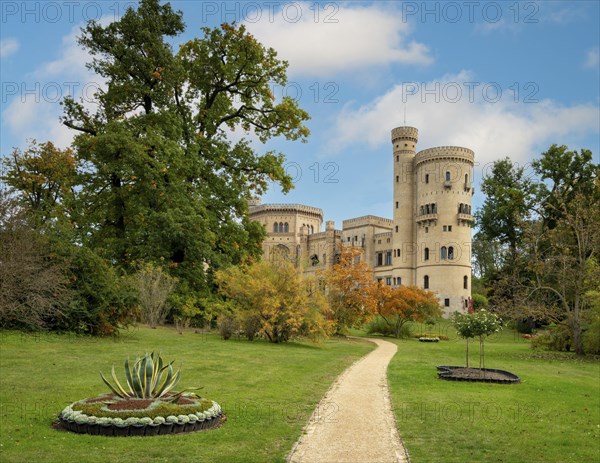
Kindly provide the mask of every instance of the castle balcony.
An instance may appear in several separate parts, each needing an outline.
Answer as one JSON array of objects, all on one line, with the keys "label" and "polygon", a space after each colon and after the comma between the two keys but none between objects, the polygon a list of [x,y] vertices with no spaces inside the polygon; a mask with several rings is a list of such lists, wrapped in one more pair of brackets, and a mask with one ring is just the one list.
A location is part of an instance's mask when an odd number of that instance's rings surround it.
[{"label": "castle balcony", "polygon": [[458,222],[459,224],[464,223],[473,224],[475,220],[473,215],[465,213],[458,213],[458,218],[457,216]]},{"label": "castle balcony", "polygon": [[465,182],[464,185],[464,190],[466,191],[470,191],[472,187],[472,182]]},{"label": "castle balcony", "polygon": [[445,189],[446,188],[451,189],[452,187],[452,181],[450,180],[446,180],[443,185]]},{"label": "castle balcony", "polygon": [[429,214],[425,214],[418,216],[417,215],[416,221],[418,224],[421,223],[427,223],[438,220],[438,214],[436,213],[431,213]]}]

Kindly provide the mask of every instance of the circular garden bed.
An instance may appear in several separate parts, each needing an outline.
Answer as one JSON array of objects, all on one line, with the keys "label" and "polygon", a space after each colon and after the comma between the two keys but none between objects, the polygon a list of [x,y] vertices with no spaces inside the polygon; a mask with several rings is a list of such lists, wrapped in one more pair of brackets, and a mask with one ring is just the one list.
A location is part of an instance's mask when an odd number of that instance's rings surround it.
[{"label": "circular garden bed", "polygon": [[150,436],[177,433],[188,433],[213,428],[221,423],[224,418],[220,407],[216,402],[200,397],[193,393],[169,394],[159,398],[146,399],[142,398],[120,397],[112,393],[107,393],[96,397],[84,399],[73,403],[65,408],[59,415],[59,427],[73,432],[109,436]]},{"label": "circular garden bed", "polygon": [[483,382],[505,384],[512,384],[520,382],[520,377],[508,371],[496,369],[476,368],[469,368],[457,366],[438,366],[438,377],[445,380],[458,381]]}]

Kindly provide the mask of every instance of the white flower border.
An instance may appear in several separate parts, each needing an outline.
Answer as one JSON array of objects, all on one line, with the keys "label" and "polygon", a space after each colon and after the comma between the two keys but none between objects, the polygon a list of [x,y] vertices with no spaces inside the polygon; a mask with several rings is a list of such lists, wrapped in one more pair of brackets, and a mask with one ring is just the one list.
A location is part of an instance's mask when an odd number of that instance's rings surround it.
[{"label": "white flower border", "polygon": [[111,425],[121,426],[142,425],[160,425],[164,423],[184,424],[189,423],[202,422],[219,416],[223,413],[219,404],[213,401],[211,406],[207,411],[184,415],[170,415],[166,417],[158,416],[154,418],[146,417],[139,418],[133,417],[124,419],[117,417],[98,417],[84,414],[81,410],[73,410],[73,406],[82,401],[77,401],[66,407],[60,414],[60,418],[65,421],[74,422],[78,424],[88,424]]}]

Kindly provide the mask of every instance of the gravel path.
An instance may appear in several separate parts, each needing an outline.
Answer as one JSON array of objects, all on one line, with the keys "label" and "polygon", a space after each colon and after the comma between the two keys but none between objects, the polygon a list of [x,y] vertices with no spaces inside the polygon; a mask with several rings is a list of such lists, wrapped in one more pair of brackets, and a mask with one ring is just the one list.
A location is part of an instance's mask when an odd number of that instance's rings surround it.
[{"label": "gravel path", "polygon": [[377,339],[368,339],[379,347],[353,364],[338,377],[317,407],[303,433],[288,457],[288,463],[391,463],[408,462],[408,458],[398,433],[390,402],[387,381],[387,366],[397,350],[397,346],[390,342]]}]

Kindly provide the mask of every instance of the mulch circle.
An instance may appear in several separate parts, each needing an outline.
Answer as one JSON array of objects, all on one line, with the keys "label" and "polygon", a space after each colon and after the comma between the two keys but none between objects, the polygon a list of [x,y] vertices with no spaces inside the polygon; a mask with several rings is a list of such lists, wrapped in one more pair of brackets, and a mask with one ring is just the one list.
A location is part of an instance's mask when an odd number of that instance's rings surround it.
[{"label": "mulch circle", "polygon": [[514,384],[520,382],[520,377],[508,371],[496,369],[476,368],[469,368],[457,366],[438,366],[438,378],[446,380],[455,381],[482,382],[504,384]]}]

